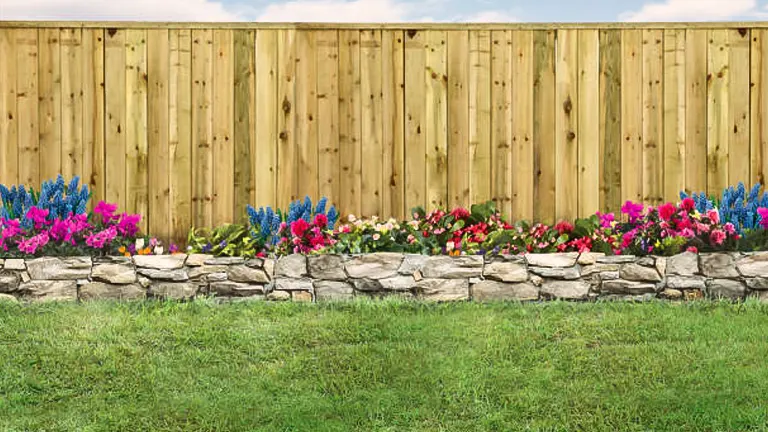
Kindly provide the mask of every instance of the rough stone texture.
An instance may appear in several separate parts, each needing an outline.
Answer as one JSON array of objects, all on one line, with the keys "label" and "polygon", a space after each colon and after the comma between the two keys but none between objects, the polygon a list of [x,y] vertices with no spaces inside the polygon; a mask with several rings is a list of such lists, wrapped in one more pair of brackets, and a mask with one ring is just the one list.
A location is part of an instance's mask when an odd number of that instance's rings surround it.
[{"label": "rough stone texture", "polygon": [[603,281],[620,279],[620,273],[617,271],[612,271],[610,272],[604,272],[600,273],[597,275],[600,281]]},{"label": "rough stone texture", "polygon": [[702,291],[700,290],[686,290],[684,291],[683,291],[685,299],[686,300],[690,301],[702,299],[704,296]]},{"label": "rough stone texture", "polygon": [[[634,281],[657,282],[662,280],[661,276],[657,272],[655,268],[633,263],[629,263],[622,266],[620,273],[621,278],[628,280]],[[651,265],[653,265],[653,261],[651,259]]]},{"label": "rough stone texture", "polygon": [[572,280],[579,279],[580,277],[580,272],[578,266],[565,268],[561,267],[529,267],[529,271],[532,273],[542,277],[549,278]]},{"label": "rough stone texture", "polygon": [[138,300],[146,298],[146,291],[139,283],[127,284],[114,284],[99,282],[91,282],[80,287],[80,300]]},{"label": "rough stone texture", "polygon": [[665,257],[656,257],[655,264],[656,269],[661,276],[666,275],[667,262],[667,258]]},{"label": "rough stone texture", "polygon": [[274,266],[274,275],[277,277],[300,278],[308,275],[307,270],[307,263],[305,255],[294,254],[279,258]]},{"label": "rough stone texture", "polygon": [[206,261],[214,258],[214,255],[204,254],[190,254],[187,258],[185,265],[195,267],[204,265]]},{"label": "rough stone texture", "polygon": [[24,271],[20,273],[22,282],[28,282],[32,279],[27,271]]},{"label": "rough stone texture", "polygon": [[138,278],[137,278],[140,285],[145,288],[149,287],[150,283],[151,285],[151,280],[143,276],[138,276]]},{"label": "rough stone texture", "polygon": [[450,301],[465,300],[469,298],[469,284],[467,279],[436,279],[426,278],[418,282],[416,290],[420,298],[433,301]]},{"label": "rough stone texture", "polygon": [[665,289],[659,294],[661,298],[664,298],[672,300],[678,300],[683,298],[683,292],[679,290],[675,289]]},{"label": "rough stone texture", "polygon": [[34,300],[41,301],[72,301],[77,299],[77,283],[73,280],[33,280],[21,284],[19,289],[23,293],[24,297]]},{"label": "rough stone texture", "polygon": [[602,264],[598,263],[593,265],[583,266],[581,269],[581,273],[582,277],[586,277],[595,274],[606,272],[618,272],[620,268],[620,264]]},{"label": "rough stone texture", "polygon": [[483,273],[483,257],[478,255],[454,257],[446,256],[434,256],[427,259],[422,272],[424,278],[459,279],[473,277],[480,277]]},{"label": "rough stone texture", "polygon": [[259,283],[268,283],[270,279],[263,270],[249,267],[242,264],[240,265],[233,265],[227,266],[228,279],[236,282]]},{"label": "rough stone texture", "polygon": [[12,295],[8,294],[0,293],[0,303],[5,302],[18,303],[18,299]]},{"label": "rough stone texture", "polygon": [[206,276],[206,281],[211,282],[217,282],[224,281],[228,280],[228,274],[226,273],[221,272],[217,273],[211,273]]},{"label": "rough stone texture", "polygon": [[483,277],[490,279],[505,282],[524,282],[528,280],[528,274],[525,263],[522,261],[504,261],[494,260],[493,262],[487,263],[483,269]]},{"label": "rough stone texture", "polygon": [[374,292],[383,291],[382,285],[380,281],[373,279],[364,278],[360,279],[352,279],[351,281],[356,291],[370,292]]},{"label": "rough stone texture", "polygon": [[153,282],[149,287],[148,293],[154,297],[168,299],[175,299],[179,300],[192,298],[197,294],[198,288],[197,284],[186,282]]},{"label": "rough stone texture", "polygon": [[478,301],[502,301],[509,300],[526,301],[537,300],[539,296],[539,291],[537,287],[530,283],[506,283],[490,280],[486,280],[472,285],[472,299]]},{"label": "rough stone texture", "polygon": [[160,270],[169,270],[180,269],[182,268],[187,257],[185,254],[175,254],[171,255],[161,255],[157,256],[149,255],[137,255],[133,256],[134,264],[138,267]]},{"label": "rough stone texture", "polygon": [[312,302],[313,298],[311,292],[305,291],[294,291],[292,292],[291,293],[291,297],[292,301],[297,302]]},{"label": "rough stone texture", "polygon": [[353,298],[354,294],[354,288],[349,283],[336,281],[314,281],[314,288],[315,296],[317,301],[326,301],[347,300]]},{"label": "rough stone texture", "polygon": [[768,252],[760,252],[745,256],[737,260],[737,268],[741,275],[748,277],[768,277]]},{"label": "rough stone texture", "polygon": [[214,257],[204,261],[204,264],[209,265],[236,265],[245,263],[245,257]]},{"label": "rough stone texture", "polygon": [[274,285],[275,290],[292,291],[311,291],[313,287],[311,279],[305,278],[279,278],[275,280]]},{"label": "rough stone texture", "polygon": [[26,261],[27,270],[33,280],[74,280],[88,278],[91,273],[92,262],[90,257],[68,257],[64,258],[54,257],[41,257],[43,258],[30,259]]},{"label": "rough stone texture", "polygon": [[348,260],[345,264],[345,268],[348,275],[353,278],[358,278],[381,279],[395,276],[397,274],[401,264],[404,260],[403,255],[395,253],[375,253],[373,254],[357,255]]},{"label": "rough stone texture", "polygon": [[185,269],[164,270],[160,270],[148,268],[138,268],[137,271],[140,274],[153,280],[162,280],[182,282],[190,279]]},{"label": "rough stone texture", "polygon": [[91,277],[96,280],[102,281],[113,284],[130,284],[136,282],[137,278],[136,272],[133,266],[129,264],[107,263],[102,264],[95,264],[92,270]]},{"label": "rough stone texture", "polygon": [[635,263],[633,263],[641,266],[652,267],[656,264],[654,258],[650,257],[642,257],[638,259],[637,259]]},{"label": "rough stone texture", "polygon": [[681,289],[692,289],[705,290],[705,278],[698,276],[668,276],[666,279],[666,288]]},{"label": "rough stone texture", "polygon": [[707,293],[709,297],[715,299],[720,298],[735,299],[742,299],[746,294],[746,287],[742,282],[728,279],[714,279],[707,284]]},{"label": "rough stone texture", "polygon": [[266,273],[271,279],[274,278],[275,274],[275,270],[276,260],[272,259],[266,259],[264,262],[263,268]]},{"label": "rough stone texture", "polygon": [[26,270],[26,267],[24,259],[6,259],[4,263],[4,269],[7,270]]},{"label": "rough stone texture", "polygon": [[672,275],[691,276],[699,272],[698,259],[698,255],[690,252],[687,252],[667,258],[666,275]]},{"label": "rough stone texture", "polygon": [[390,291],[407,291],[412,289],[416,287],[417,283],[413,276],[409,276],[397,275],[399,276],[377,280],[383,290]]},{"label": "rough stone texture", "polygon": [[264,286],[252,284],[228,281],[210,282],[209,292],[218,296],[233,297],[245,297],[264,294]]},{"label": "rough stone texture", "polygon": [[222,273],[226,274],[228,266],[222,265],[202,265],[189,268],[188,273],[188,277],[193,280],[216,273]]},{"label": "rough stone texture", "polygon": [[[768,301],[768,291],[758,291],[750,294],[750,298],[752,298],[762,303],[767,303]],[[2,299],[0,296],[0,301],[2,301]]]},{"label": "rough stone texture", "polygon": [[0,293],[5,293],[17,291],[19,286],[20,280],[20,276],[16,273],[8,271],[0,272]]},{"label": "rough stone texture", "polygon": [[602,257],[597,259],[597,263],[604,264],[622,264],[635,262],[637,259],[637,257],[630,255],[614,255]]},{"label": "rough stone texture", "polygon": [[339,255],[323,254],[325,255],[309,256],[308,261],[309,275],[314,279],[327,280],[342,281],[346,280],[347,276],[344,270],[344,258]]},{"label": "rough stone texture", "polygon": [[428,258],[428,256],[417,254],[405,254],[403,261],[399,269],[399,274],[412,275],[416,272],[421,272]]},{"label": "rough stone texture", "polygon": [[596,263],[598,259],[605,257],[605,253],[589,252],[581,253],[578,258],[577,263],[581,265],[592,265]]},{"label": "rough stone texture", "polygon": [[651,293],[635,295],[630,295],[610,294],[600,297],[600,301],[606,301],[611,302],[611,301],[634,302],[648,302],[654,299],[655,295]]},{"label": "rough stone texture", "polygon": [[264,267],[265,260],[261,258],[254,258],[247,260],[244,264],[249,267],[263,269]]},{"label": "rough stone texture", "polygon": [[268,300],[275,301],[287,301],[291,300],[291,297],[290,292],[286,291],[272,291],[266,295],[266,299]]},{"label": "rough stone texture", "polygon": [[542,284],[541,291],[541,295],[547,298],[579,300],[587,299],[589,292],[590,285],[588,283],[581,281],[571,281],[547,280]]},{"label": "rough stone texture", "polygon": [[735,260],[731,254],[723,253],[714,253],[710,254],[704,254],[700,255],[701,272],[707,277],[720,278],[736,278],[740,276],[735,266]]},{"label": "rough stone texture", "polygon": [[635,295],[637,294],[656,293],[656,284],[618,279],[616,280],[608,280],[603,282],[601,288],[601,292],[616,294],[626,294]]},{"label": "rough stone texture", "polygon": [[530,281],[534,286],[539,287],[541,286],[544,280],[543,278],[537,275],[533,274],[531,274],[530,277]]},{"label": "rough stone texture", "polygon": [[574,267],[579,256],[578,252],[572,252],[570,253],[561,253],[539,254],[527,254],[525,257],[529,266],[542,267]]},{"label": "rough stone texture", "polygon": [[758,278],[748,278],[745,280],[747,285],[750,289],[757,290],[768,290],[768,278],[756,277]]}]

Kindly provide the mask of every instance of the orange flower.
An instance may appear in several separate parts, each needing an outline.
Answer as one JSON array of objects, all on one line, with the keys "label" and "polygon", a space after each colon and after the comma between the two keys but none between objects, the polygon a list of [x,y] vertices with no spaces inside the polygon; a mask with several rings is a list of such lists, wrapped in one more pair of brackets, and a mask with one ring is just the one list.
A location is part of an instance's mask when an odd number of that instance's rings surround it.
[{"label": "orange flower", "polygon": [[126,257],[130,257],[132,255],[128,252],[125,252],[122,254]]},{"label": "orange flower", "polygon": [[126,248],[125,246],[121,246],[118,250],[121,254],[126,254]]}]

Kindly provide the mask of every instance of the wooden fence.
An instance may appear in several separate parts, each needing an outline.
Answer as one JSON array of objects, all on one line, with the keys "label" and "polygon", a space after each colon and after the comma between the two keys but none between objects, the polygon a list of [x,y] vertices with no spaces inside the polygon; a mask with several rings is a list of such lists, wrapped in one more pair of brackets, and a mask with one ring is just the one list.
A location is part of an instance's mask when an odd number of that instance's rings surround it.
[{"label": "wooden fence", "polygon": [[768,64],[768,24],[546,25],[335,25],[75,23],[2,23],[0,28],[0,182],[34,184],[58,174],[83,176],[95,190],[95,198],[119,203],[124,210],[145,214],[151,234],[183,238],[189,226],[208,226],[241,218],[245,204],[282,206],[304,195],[328,197],[345,213],[403,216],[414,206],[462,205],[492,199],[515,218],[546,220],[616,210],[628,199],[657,203],[677,196],[679,189],[716,191],[738,181],[762,181],[768,165]]}]

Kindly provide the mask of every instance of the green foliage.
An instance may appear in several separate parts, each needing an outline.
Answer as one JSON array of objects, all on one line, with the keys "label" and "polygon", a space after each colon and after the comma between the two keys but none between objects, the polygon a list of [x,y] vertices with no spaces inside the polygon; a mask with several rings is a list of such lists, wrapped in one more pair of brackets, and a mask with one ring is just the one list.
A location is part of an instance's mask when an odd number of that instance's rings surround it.
[{"label": "green foliage", "polygon": [[253,257],[260,251],[261,247],[250,233],[249,229],[246,225],[240,224],[226,224],[212,229],[198,229],[192,228],[189,233],[187,241],[189,253],[202,253],[211,254],[215,256],[239,256],[249,258]]}]

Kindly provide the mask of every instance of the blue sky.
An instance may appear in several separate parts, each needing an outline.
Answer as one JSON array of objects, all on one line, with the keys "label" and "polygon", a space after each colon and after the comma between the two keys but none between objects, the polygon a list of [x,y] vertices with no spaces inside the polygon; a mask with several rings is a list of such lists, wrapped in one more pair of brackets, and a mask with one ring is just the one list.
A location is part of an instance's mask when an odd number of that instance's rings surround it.
[{"label": "blue sky", "polygon": [[0,0],[0,20],[143,20],[192,21],[285,21],[366,22],[440,22],[463,21],[499,22],[519,21],[528,22],[697,21],[768,20],[768,0],[498,0],[269,0]]}]

